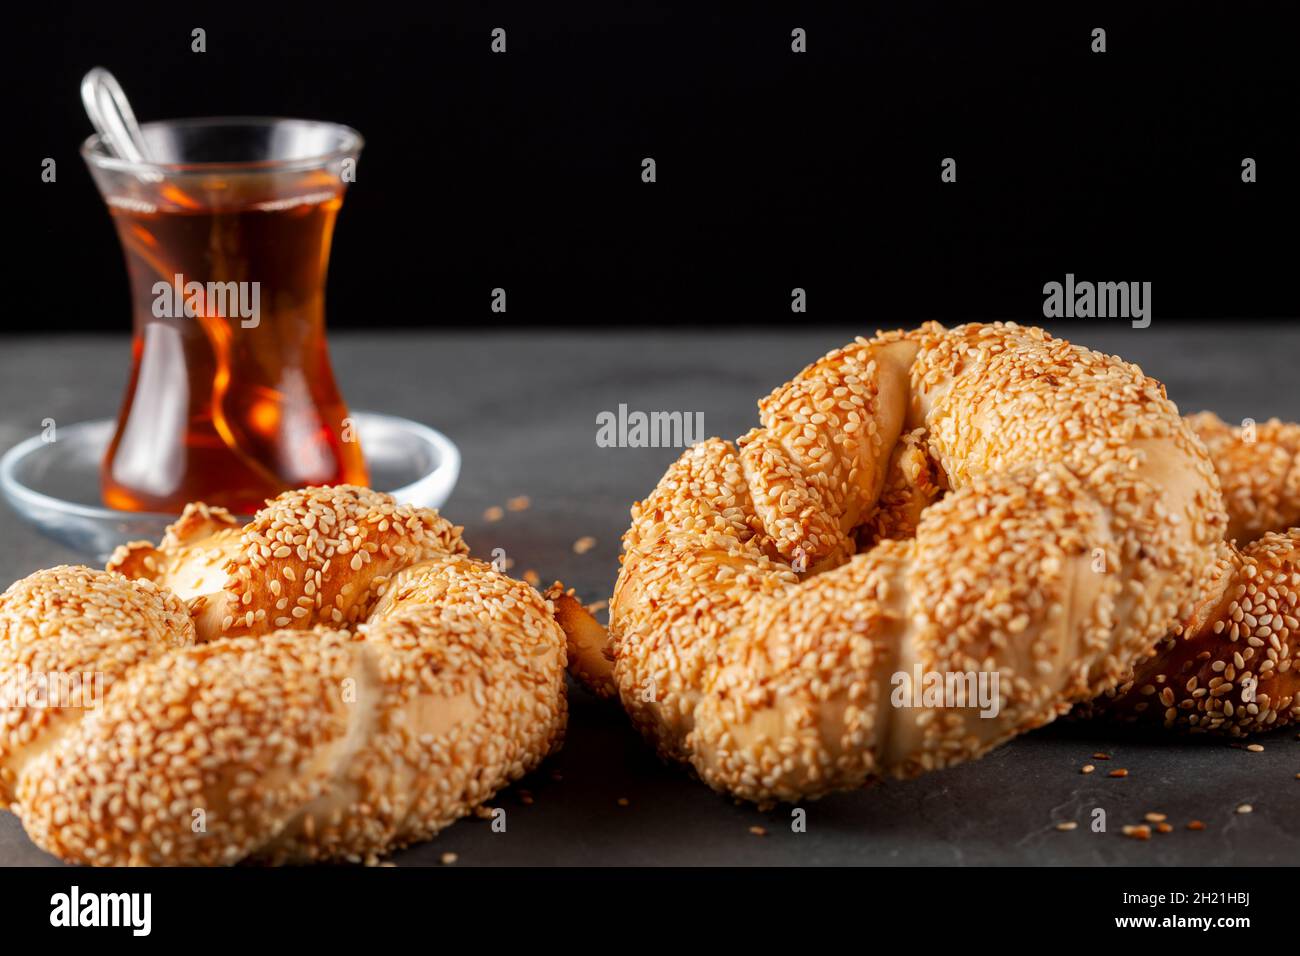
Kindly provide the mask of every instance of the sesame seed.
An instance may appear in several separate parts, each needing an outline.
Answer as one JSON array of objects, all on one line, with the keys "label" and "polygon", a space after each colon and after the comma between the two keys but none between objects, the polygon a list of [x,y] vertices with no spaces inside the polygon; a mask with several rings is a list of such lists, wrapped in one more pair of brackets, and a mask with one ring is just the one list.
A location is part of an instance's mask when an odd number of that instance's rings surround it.
[{"label": "sesame seed", "polygon": [[[69,862],[97,865],[230,865],[246,859],[274,863],[338,860],[384,866],[383,853],[433,834],[481,806],[481,801],[539,765],[559,744],[565,723],[565,637],[541,593],[470,558],[459,529],[430,510],[397,505],[391,497],[363,488],[337,486],[285,492],[242,526],[219,510],[189,505],[156,546],[140,544],[115,551],[112,571],[60,567],[30,575],[0,595],[0,677],[24,661],[63,671],[103,670],[107,687],[93,718],[50,722],[51,709],[0,722],[0,803],[18,810],[31,840]],[[43,757],[9,774],[10,752],[40,744]],[[191,808],[230,807],[207,816],[207,833],[191,831]],[[473,700],[463,716],[446,721],[457,698]]]},{"label": "sesame seed", "polygon": [[1072,831],[1078,828],[1078,824],[1074,821],[1064,821],[1056,824],[1055,827],[1058,831]]},{"label": "sesame seed", "polygon": [[[1291,685],[1277,682],[1291,656],[1269,642],[1280,615],[1300,613],[1290,602],[1290,537],[1232,548],[1217,459],[1196,420],[1183,420],[1162,386],[1133,365],[1013,323],[971,324],[952,329],[929,324],[854,341],[818,359],[760,401],[756,426],[733,441],[710,437],[683,451],[645,498],[633,504],[606,633],[591,658],[608,651],[607,680],[660,755],[687,764],[713,788],[760,805],[921,773],[979,757],[993,741],[1044,724],[1075,704],[1120,718],[1238,736],[1300,717]],[[998,671],[1007,692],[994,734],[971,735],[968,720],[938,708],[923,708],[900,723],[880,695],[882,672],[898,646],[948,672]],[[1269,702],[1242,700],[1247,668]],[[1068,666],[1060,664],[1062,635],[1075,635]],[[1274,651],[1273,676],[1264,680],[1265,646]],[[572,645],[592,633],[568,626]]]}]

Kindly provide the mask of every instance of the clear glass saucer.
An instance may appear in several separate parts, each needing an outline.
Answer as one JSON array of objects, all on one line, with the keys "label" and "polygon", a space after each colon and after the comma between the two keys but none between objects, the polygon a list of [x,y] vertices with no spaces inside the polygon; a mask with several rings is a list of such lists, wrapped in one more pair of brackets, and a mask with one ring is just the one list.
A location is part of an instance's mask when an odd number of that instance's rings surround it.
[{"label": "clear glass saucer", "polygon": [[[103,506],[100,497],[100,467],[116,423],[110,418],[57,427],[56,441],[46,442],[40,434],[15,446],[0,457],[0,493],[19,516],[47,536],[102,563],[118,545],[134,540],[158,540],[175,514],[118,511]],[[460,453],[453,441],[434,429],[403,418],[375,413],[353,412],[374,488],[391,493],[401,503],[438,508],[447,500],[459,475]]]}]

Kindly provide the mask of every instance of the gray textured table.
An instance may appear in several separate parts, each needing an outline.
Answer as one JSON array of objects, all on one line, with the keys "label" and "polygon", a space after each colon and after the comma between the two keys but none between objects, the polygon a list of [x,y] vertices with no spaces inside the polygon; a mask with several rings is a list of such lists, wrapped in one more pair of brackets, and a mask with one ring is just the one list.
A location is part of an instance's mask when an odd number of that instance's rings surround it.
[{"label": "gray textured table", "polygon": [[[978,763],[807,804],[807,833],[791,833],[788,807],[765,814],[717,796],[679,770],[661,766],[630,729],[621,711],[574,689],[566,748],[535,775],[496,798],[509,820],[503,835],[476,820],[461,821],[429,843],[395,855],[398,864],[436,863],[443,852],[456,852],[460,864],[1292,864],[1300,859],[1300,744],[1292,730],[1260,738],[1266,751],[1254,754],[1215,740],[1137,736],[1101,726],[1055,725],[1004,746]],[[629,504],[650,489],[675,453],[667,449],[600,449],[595,442],[597,413],[626,403],[631,409],[701,411],[708,433],[735,436],[754,424],[754,400],[813,358],[871,327],[785,331],[569,333],[385,334],[335,337],[332,350],[342,386],[353,407],[399,414],[436,425],[458,442],[464,454],[461,482],[445,510],[480,556],[500,546],[515,560],[515,574],[534,568],[544,580],[561,577],[587,600],[608,597]],[[1181,332],[1156,324],[1144,331],[1099,321],[1058,331],[1077,341],[1134,360],[1163,381],[1184,412],[1210,407],[1228,419],[1300,416],[1294,370],[1300,355],[1300,331],[1227,322],[1216,328]],[[64,424],[116,412],[129,355],[126,337],[0,340],[0,449],[39,431],[45,416]],[[0,585],[42,567],[80,558],[38,537],[0,505]],[[40,865],[58,862],[31,846],[14,817],[0,812],[0,864]],[[1120,828],[1152,811],[1166,812],[1177,830],[1144,843],[1120,836]],[[532,507],[489,524],[483,511],[516,495],[530,495]],[[1109,833],[1091,833],[1088,814],[1097,806],[1108,811]],[[577,556],[571,542],[585,534],[597,538],[595,549]],[[1080,829],[1059,833],[1054,823],[1074,819]],[[1202,833],[1182,828],[1193,817],[1207,823]],[[1123,780],[1104,775],[1115,766],[1130,770]],[[1092,761],[1099,772],[1084,777],[1078,767]],[[1242,802],[1254,805],[1250,815],[1233,812]],[[1114,755],[1109,762],[1091,759],[1098,750]]]}]

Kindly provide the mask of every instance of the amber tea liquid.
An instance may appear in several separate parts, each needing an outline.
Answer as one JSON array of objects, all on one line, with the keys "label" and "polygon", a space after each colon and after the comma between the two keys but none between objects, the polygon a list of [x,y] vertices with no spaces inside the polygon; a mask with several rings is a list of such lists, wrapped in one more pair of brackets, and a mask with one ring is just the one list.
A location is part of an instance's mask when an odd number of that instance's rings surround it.
[{"label": "amber tea liquid", "polygon": [[[311,484],[367,483],[367,471],[346,406],[335,383],[325,340],[324,288],[332,231],[343,197],[343,184],[327,170],[300,173],[287,191],[282,173],[271,179],[246,174],[159,185],[155,202],[106,196],[126,257],[134,306],[133,365],[125,399],[101,474],[104,503],[118,509],[172,512],[197,499],[248,514],[285,489]],[[255,318],[231,308],[236,293],[206,295],[210,282],[242,291],[241,305],[257,304]],[[190,315],[185,314],[184,284],[194,282],[204,291],[189,297]]]}]

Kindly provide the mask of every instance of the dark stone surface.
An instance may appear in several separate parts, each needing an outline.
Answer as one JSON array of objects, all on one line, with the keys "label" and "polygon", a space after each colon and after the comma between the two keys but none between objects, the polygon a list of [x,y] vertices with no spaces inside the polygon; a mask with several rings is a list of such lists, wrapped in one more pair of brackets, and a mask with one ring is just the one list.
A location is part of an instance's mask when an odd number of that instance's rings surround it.
[{"label": "dark stone surface", "polygon": [[[1300,860],[1300,745],[1294,729],[1259,738],[1266,751],[1254,754],[1217,740],[1136,735],[1105,726],[1058,724],[1004,746],[975,764],[807,804],[807,833],[791,833],[789,807],[762,813],[714,794],[678,769],[661,766],[631,730],[621,711],[574,689],[567,746],[537,773],[493,801],[507,810],[507,831],[496,835],[484,821],[461,821],[427,844],[396,854],[398,864],[436,863],[443,852],[457,852],[460,864],[1282,864]],[[873,327],[790,331],[621,332],[599,336],[564,332],[337,336],[333,346],[339,378],[353,407],[403,415],[438,426],[458,442],[464,454],[461,482],[446,509],[479,556],[504,547],[518,575],[533,567],[545,581],[561,577],[586,600],[608,597],[630,503],[651,488],[675,453],[667,449],[608,449],[595,446],[596,414],[625,402],[631,409],[702,411],[707,433],[735,436],[754,424],[754,401],[821,353]],[[1177,331],[1157,323],[1145,331],[1103,321],[1060,331],[1076,341],[1133,359],[1162,381],[1184,411],[1212,408],[1228,419],[1300,418],[1300,392],[1294,385],[1300,333],[1287,327],[1236,325]],[[37,432],[45,416],[64,423],[115,414],[127,369],[128,343],[124,338],[0,339],[0,449]],[[0,505],[0,584],[77,556],[43,540]],[[0,864],[57,863],[29,843],[14,816],[0,813]],[[1121,837],[1120,828],[1152,811],[1165,812],[1177,830],[1144,843]],[[484,509],[526,493],[532,507],[488,524]],[[1109,833],[1095,834],[1087,827],[1094,807],[1107,811]],[[570,547],[583,534],[597,538],[597,547],[580,557]],[[1079,820],[1076,832],[1055,831],[1061,820]],[[1207,823],[1203,833],[1183,829],[1194,817]],[[1107,769],[1128,768],[1125,779],[1109,779]],[[1078,767],[1091,761],[1099,770],[1085,777]],[[1242,802],[1254,805],[1250,815],[1233,812]]]}]

